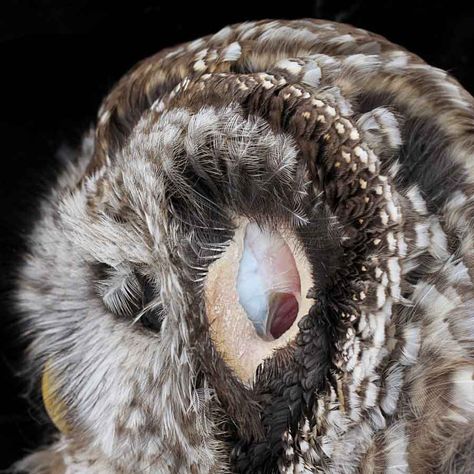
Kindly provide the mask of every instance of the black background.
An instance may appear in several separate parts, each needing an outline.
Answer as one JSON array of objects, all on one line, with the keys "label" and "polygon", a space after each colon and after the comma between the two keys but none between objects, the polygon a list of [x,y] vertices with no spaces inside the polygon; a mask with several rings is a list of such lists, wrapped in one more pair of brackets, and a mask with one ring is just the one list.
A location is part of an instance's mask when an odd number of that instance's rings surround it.
[{"label": "black background", "polygon": [[25,383],[15,376],[22,348],[17,335],[19,331],[9,304],[12,282],[11,276],[23,248],[22,240],[34,219],[37,199],[58,168],[55,154],[61,144],[76,144],[81,134],[93,121],[101,99],[126,70],[139,60],[163,48],[216,31],[227,24],[265,18],[325,18],[349,23],[378,33],[418,54],[431,64],[451,71],[472,94],[474,87],[474,3],[468,1],[464,6],[458,1],[361,1],[323,0],[303,2],[254,2],[249,4],[228,0],[206,4],[200,0],[189,4],[179,0],[118,2],[44,0],[16,2],[4,0],[0,5],[0,238],[0,331],[0,469],[4,468],[40,443],[40,434],[44,427],[36,411],[31,410],[21,395],[25,389]]}]

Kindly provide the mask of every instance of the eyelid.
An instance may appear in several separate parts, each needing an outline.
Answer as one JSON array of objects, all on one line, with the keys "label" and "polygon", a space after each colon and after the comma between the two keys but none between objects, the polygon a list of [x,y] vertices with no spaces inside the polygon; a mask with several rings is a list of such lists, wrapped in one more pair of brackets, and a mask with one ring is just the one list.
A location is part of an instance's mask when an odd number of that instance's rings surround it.
[{"label": "eyelid", "polygon": [[101,264],[98,270],[100,277],[97,283],[97,291],[107,309],[116,316],[122,318],[130,318],[132,324],[140,323],[145,327],[152,330],[160,331],[164,315],[162,306],[158,300],[157,296],[156,285],[152,280],[136,272],[129,269],[115,268]]},{"label": "eyelid", "polygon": [[98,286],[100,295],[106,307],[114,314],[118,316],[132,316],[138,312],[141,308],[142,288],[140,283],[136,276],[133,272],[126,274],[120,272],[116,272],[111,274],[104,280],[100,282]]}]

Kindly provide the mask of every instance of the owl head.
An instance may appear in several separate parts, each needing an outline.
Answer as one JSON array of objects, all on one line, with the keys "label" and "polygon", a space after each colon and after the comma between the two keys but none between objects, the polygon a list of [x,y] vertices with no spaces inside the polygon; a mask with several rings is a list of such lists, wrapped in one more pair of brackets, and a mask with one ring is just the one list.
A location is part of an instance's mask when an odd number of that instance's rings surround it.
[{"label": "owl head", "polygon": [[[474,117],[472,98],[450,77],[378,36],[348,26],[315,21],[249,23],[225,28],[215,35],[160,53],[141,63],[119,82],[102,104],[97,122],[43,204],[18,279],[17,301],[31,345],[31,377],[40,381],[44,404],[59,433],[52,447],[28,457],[20,466],[34,472],[294,472],[381,472],[392,467],[467,466],[473,411],[473,365],[471,197],[472,179],[463,154],[473,143],[466,124]],[[442,443],[446,456],[433,454]]]}]

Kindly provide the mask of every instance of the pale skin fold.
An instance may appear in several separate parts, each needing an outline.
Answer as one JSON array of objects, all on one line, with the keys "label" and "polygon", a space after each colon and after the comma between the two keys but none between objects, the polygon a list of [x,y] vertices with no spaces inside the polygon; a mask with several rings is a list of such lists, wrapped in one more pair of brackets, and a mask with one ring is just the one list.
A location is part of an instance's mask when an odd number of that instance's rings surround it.
[{"label": "pale skin fold", "polygon": [[[266,359],[271,357],[274,350],[288,344],[298,333],[298,322],[308,311],[312,303],[306,296],[312,281],[309,263],[297,240],[294,230],[280,229],[275,233],[241,218],[233,239],[221,257],[210,265],[205,285],[205,298],[212,339],[218,350],[228,364],[245,384],[252,385],[257,367]],[[288,312],[292,310],[292,299],[296,299],[298,306],[296,318],[291,325],[293,319]],[[283,333],[282,324],[275,320],[279,316],[292,326]],[[273,320],[273,335],[271,330]]]}]

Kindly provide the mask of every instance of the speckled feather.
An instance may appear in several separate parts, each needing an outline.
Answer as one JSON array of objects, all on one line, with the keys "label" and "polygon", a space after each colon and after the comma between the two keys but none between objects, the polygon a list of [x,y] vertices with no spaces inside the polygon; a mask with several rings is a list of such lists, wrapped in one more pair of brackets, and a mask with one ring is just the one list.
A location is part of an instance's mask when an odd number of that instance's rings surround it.
[{"label": "speckled feather", "polygon": [[[95,131],[85,137],[83,148],[42,205],[42,216],[30,238],[30,250],[19,273],[17,299],[30,342],[31,378],[38,379],[47,361],[57,378],[57,395],[66,406],[67,429],[52,445],[20,462],[17,467],[32,473],[181,472],[322,473],[471,472],[474,464],[474,292],[473,192],[474,100],[453,77],[379,36],[351,26],[316,20],[254,22],[226,27],[214,35],[164,51],[141,62],[115,86],[100,108]],[[313,269],[312,308],[300,323],[297,339],[261,364],[252,387],[242,384],[215,348],[209,333],[202,285],[210,261],[219,257],[233,233],[236,215],[263,222],[288,226],[297,232]],[[160,310],[160,326],[144,327],[116,314],[124,291],[133,302],[136,284],[145,278],[157,291],[150,304]]]}]

